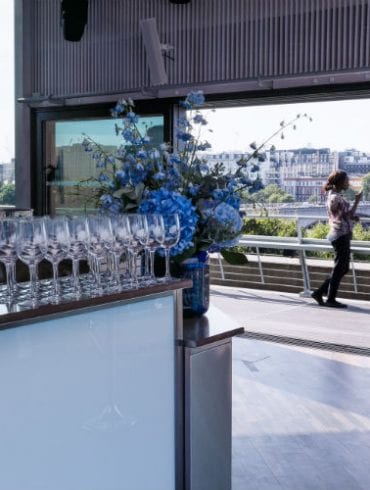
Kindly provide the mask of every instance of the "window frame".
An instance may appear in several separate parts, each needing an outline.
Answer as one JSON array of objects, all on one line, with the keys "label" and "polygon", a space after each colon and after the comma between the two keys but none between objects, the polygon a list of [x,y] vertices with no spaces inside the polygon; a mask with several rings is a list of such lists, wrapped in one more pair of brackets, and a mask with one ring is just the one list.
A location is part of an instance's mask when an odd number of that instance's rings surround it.
[{"label": "window frame", "polygon": [[[91,105],[33,108],[31,114],[31,206],[34,211],[34,215],[45,215],[49,213],[47,197],[46,155],[48,154],[46,128],[48,122],[55,121],[53,122],[71,121],[78,119],[109,118],[110,110],[116,103],[104,103]],[[164,118],[164,141],[172,141],[173,115],[173,107],[174,103],[164,99],[152,101],[135,101],[135,109],[138,114],[144,116],[148,116],[152,114],[161,114]]]}]

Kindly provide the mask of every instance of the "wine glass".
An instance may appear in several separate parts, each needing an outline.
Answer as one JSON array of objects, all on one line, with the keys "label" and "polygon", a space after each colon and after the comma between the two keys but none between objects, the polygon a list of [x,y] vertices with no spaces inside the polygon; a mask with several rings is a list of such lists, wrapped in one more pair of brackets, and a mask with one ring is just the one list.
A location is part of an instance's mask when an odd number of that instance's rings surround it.
[{"label": "wine glass", "polygon": [[113,241],[113,245],[110,251],[112,258],[112,265],[113,279],[115,286],[118,291],[122,290],[121,276],[120,271],[120,261],[123,254],[127,250],[132,239],[132,237],[127,216],[128,215],[120,215],[111,217],[112,227],[114,240]]},{"label": "wine glass", "polygon": [[79,273],[79,261],[87,257],[87,239],[88,235],[86,218],[81,216],[77,216],[75,217],[70,217],[67,222],[70,238],[70,248],[68,254],[72,261],[72,270],[74,294],[78,299],[81,295],[81,287]]},{"label": "wine glass", "polygon": [[131,269],[130,275],[131,279],[131,283],[133,287],[138,287],[137,266],[137,260],[139,252],[143,249],[143,243],[145,243],[148,234],[147,229],[147,224],[144,216],[139,214],[128,214],[127,218],[130,231],[131,239],[128,244],[128,251],[130,255],[131,259],[130,261]]},{"label": "wine glass", "polygon": [[44,220],[41,218],[34,218],[30,219],[19,219],[16,236],[16,249],[18,258],[29,267],[30,279],[30,295],[33,307],[36,305],[38,300],[36,288],[37,272],[37,267],[39,263],[43,258],[46,251],[46,237],[44,224]]},{"label": "wine glass", "polygon": [[158,214],[146,214],[145,218],[147,222],[148,232],[148,239],[145,248],[149,255],[149,262],[150,266],[148,283],[151,284],[156,282],[154,271],[154,264],[155,252],[161,245],[164,242],[165,234],[163,217]]},{"label": "wine glass", "polygon": [[67,220],[65,217],[57,217],[59,218],[45,219],[44,223],[46,236],[46,243],[45,258],[52,264],[53,274],[53,291],[52,302],[59,302],[60,296],[60,287],[58,277],[58,266],[61,260],[67,257],[67,255],[70,249],[70,238]]},{"label": "wine glass", "polygon": [[6,273],[7,297],[10,298],[13,296],[15,288],[15,266],[17,258],[16,247],[17,233],[18,221],[15,219],[2,219],[0,222],[0,261],[4,264]]},{"label": "wine glass", "polygon": [[111,221],[109,217],[105,216],[90,216],[87,220],[87,225],[88,237],[87,242],[88,246],[88,250],[92,257],[93,271],[96,287],[95,292],[99,295],[103,295],[103,290],[101,278],[103,260],[107,255],[107,251],[113,246],[113,234]]},{"label": "wine glass", "polygon": [[164,237],[163,241],[160,245],[164,248],[165,258],[165,274],[162,279],[162,281],[168,281],[172,279],[170,272],[170,253],[171,249],[177,244],[180,238],[180,223],[178,214],[165,214],[162,216],[164,227]]}]

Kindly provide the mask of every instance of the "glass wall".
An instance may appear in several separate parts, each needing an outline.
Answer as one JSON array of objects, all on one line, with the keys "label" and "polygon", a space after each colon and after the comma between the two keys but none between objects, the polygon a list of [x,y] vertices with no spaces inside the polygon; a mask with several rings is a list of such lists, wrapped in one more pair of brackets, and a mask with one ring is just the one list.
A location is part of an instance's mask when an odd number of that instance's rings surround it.
[{"label": "glass wall", "polygon": [[[101,169],[97,163],[92,152],[87,152],[82,144],[85,137],[101,144],[101,150],[110,156],[116,155],[117,150],[124,142],[122,136],[118,134],[115,127],[119,120],[108,118],[89,118],[89,119],[49,121],[46,124],[46,176],[48,211],[51,214],[60,214],[93,211],[97,206],[96,190]],[[150,144],[156,146],[164,141],[164,115],[150,115],[141,117],[138,126],[140,133],[150,135]],[[120,167],[121,161],[116,159],[115,163]]]}]

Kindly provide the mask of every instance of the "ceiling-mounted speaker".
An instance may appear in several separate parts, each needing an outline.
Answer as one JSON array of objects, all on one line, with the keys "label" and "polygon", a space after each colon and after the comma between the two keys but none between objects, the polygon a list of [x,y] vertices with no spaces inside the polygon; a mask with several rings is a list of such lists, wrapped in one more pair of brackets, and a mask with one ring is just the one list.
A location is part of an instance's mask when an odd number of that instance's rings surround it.
[{"label": "ceiling-mounted speaker", "polygon": [[87,22],[88,10],[88,0],[62,0],[61,5],[61,13],[63,26],[63,30],[64,38],[69,41],[76,42],[80,41],[83,35],[85,26]]},{"label": "ceiling-mounted speaker", "polygon": [[165,68],[162,51],[162,46],[160,41],[155,18],[149,18],[140,20],[140,26],[146,53],[146,56],[150,72],[150,80],[152,85],[163,85],[168,83],[168,77]]}]

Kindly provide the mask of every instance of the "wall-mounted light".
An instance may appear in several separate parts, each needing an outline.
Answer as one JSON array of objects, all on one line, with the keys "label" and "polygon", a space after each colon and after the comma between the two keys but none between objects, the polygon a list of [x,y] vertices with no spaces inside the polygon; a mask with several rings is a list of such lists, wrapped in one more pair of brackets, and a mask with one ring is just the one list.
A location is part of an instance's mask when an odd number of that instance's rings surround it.
[{"label": "wall-mounted light", "polygon": [[61,14],[63,29],[64,38],[69,41],[76,42],[80,41],[83,35],[85,26],[87,22],[88,8],[88,0],[62,0],[61,5]]}]

